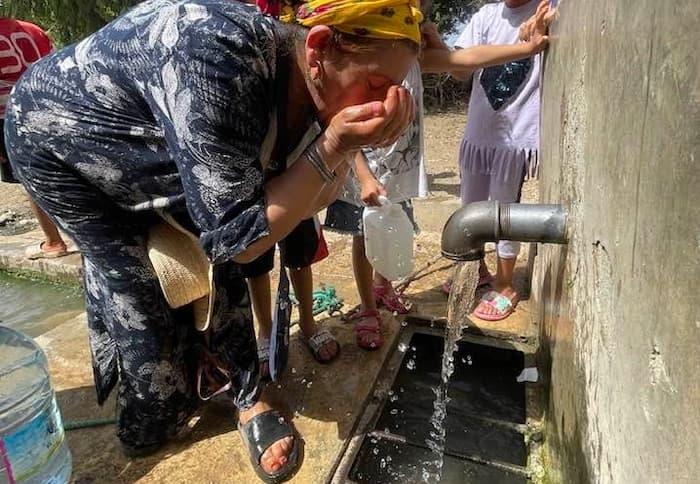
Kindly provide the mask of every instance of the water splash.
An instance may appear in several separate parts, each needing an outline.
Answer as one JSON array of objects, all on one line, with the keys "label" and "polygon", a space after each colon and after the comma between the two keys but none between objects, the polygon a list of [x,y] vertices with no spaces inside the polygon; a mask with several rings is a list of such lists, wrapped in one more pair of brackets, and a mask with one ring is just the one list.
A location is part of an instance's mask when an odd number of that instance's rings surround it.
[{"label": "water splash", "polygon": [[449,297],[444,349],[442,361],[441,380],[440,385],[433,389],[436,397],[433,405],[434,409],[430,422],[433,428],[428,439],[426,439],[426,444],[435,455],[435,459],[423,464],[422,473],[423,482],[430,484],[440,483],[442,476],[446,435],[444,424],[447,413],[449,381],[454,371],[454,355],[457,349],[457,344],[468,322],[467,316],[472,308],[478,280],[479,268],[479,261],[471,261],[458,264],[455,269],[451,292]]}]

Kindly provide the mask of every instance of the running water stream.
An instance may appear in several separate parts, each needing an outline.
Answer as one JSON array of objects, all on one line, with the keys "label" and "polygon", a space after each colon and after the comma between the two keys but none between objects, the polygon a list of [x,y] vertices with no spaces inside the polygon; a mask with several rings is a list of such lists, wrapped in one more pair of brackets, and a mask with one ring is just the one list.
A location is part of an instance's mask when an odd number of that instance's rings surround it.
[{"label": "running water stream", "polygon": [[448,303],[447,322],[445,330],[445,339],[441,373],[441,381],[439,386],[433,389],[436,397],[433,405],[434,409],[431,419],[432,429],[426,443],[435,455],[435,459],[424,463],[422,471],[423,483],[435,484],[441,482],[446,435],[444,424],[447,412],[449,382],[454,370],[454,354],[457,349],[457,345],[468,322],[468,315],[472,310],[479,274],[479,261],[460,262],[455,268],[454,276]]}]

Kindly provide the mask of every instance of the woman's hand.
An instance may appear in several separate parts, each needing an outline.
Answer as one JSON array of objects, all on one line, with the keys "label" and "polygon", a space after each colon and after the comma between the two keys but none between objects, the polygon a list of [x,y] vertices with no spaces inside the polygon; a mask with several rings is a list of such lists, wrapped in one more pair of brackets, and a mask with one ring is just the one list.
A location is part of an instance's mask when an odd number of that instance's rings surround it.
[{"label": "woman's hand", "polygon": [[405,88],[398,86],[390,86],[384,101],[377,101],[357,106],[353,106],[346,108],[333,117],[325,133],[325,149],[341,156],[357,151],[363,147],[370,146],[386,146],[392,144],[408,127],[414,116],[414,102],[410,94]]},{"label": "woman's hand", "polygon": [[376,180],[376,178],[372,177],[363,181],[361,185],[361,199],[364,205],[369,206],[380,206],[379,196],[387,197],[387,192],[383,185]]}]

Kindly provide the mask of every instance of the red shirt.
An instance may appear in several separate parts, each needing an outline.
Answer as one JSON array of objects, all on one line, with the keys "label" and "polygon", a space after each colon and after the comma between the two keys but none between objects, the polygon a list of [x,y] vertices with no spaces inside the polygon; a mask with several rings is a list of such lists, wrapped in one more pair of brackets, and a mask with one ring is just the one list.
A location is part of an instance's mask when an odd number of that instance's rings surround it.
[{"label": "red shirt", "polygon": [[11,90],[24,71],[33,63],[53,50],[52,44],[46,33],[36,25],[26,22],[0,16],[0,120],[4,119],[5,107]]}]

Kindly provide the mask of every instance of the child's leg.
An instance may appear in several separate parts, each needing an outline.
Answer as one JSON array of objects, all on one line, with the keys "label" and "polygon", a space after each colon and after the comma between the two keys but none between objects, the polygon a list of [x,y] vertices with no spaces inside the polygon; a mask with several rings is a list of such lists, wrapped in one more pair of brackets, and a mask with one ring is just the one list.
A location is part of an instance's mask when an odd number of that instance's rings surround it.
[{"label": "child's leg", "polygon": [[378,276],[382,280],[386,280],[377,274],[375,275],[373,268],[367,258],[365,250],[364,237],[360,235],[358,236],[353,236],[352,255],[353,268],[356,283],[361,302],[362,311],[377,309],[376,301],[373,292],[373,279]]},{"label": "child's leg", "polygon": [[[519,297],[513,286],[513,276],[518,254],[520,249],[520,243],[512,241],[500,241],[497,246],[497,272],[494,284],[495,291],[510,301],[512,306],[516,305]],[[519,202],[522,185],[524,180],[524,170],[521,176],[514,176],[506,180],[492,179],[491,184],[491,199],[504,203]],[[493,304],[487,304],[482,301],[477,309],[481,316],[494,317],[507,315],[513,310],[495,308]]]},{"label": "child's leg", "polygon": [[[252,307],[257,323],[257,337],[259,344],[263,340],[269,341],[272,329],[272,298],[269,272],[273,269],[274,263],[274,247],[251,263],[242,266],[243,273],[247,280]],[[269,369],[268,360],[261,358],[260,365],[260,374],[262,378],[269,378]]]},{"label": "child's leg", "polygon": [[[307,266],[299,269],[290,269],[290,277],[294,290],[295,296],[299,302],[300,328],[305,339],[308,340],[316,334],[318,329],[313,312],[313,275],[311,266]],[[318,351],[318,356],[322,362],[328,362],[335,358],[339,351],[339,344],[334,340],[328,340]]]},{"label": "child's leg", "polygon": [[[295,295],[299,303],[299,325],[304,338],[308,346],[313,337],[319,333],[319,329],[316,323],[313,313],[313,274],[311,265],[317,252],[319,241],[319,236],[313,219],[308,219],[301,222],[280,244],[281,251],[285,266],[289,269],[289,273]],[[328,336],[317,350],[313,349],[314,357],[321,362],[329,362],[339,353],[339,347],[338,342]]]},{"label": "child's leg", "polygon": [[[474,202],[489,200],[489,193],[491,180],[491,176],[487,175],[463,172],[461,177],[460,192],[461,200],[463,205]],[[479,272],[481,277],[486,277],[491,276],[483,259],[480,262]]]},{"label": "child's leg", "polygon": [[251,298],[252,307],[258,324],[258,335],[263,338],[270,339],[272,325],[271,300],[271,289],[269,272],[258,276],[249,278],[248,282]]}]

